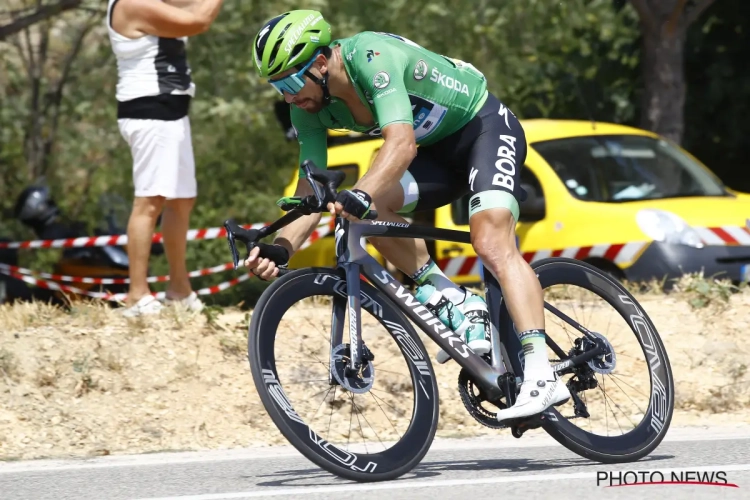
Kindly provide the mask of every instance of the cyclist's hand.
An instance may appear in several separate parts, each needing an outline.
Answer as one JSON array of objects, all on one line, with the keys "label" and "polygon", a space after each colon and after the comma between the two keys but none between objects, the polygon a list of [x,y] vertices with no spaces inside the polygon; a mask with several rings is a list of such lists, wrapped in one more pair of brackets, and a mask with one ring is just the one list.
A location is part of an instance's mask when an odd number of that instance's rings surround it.
[{"label": "cyclist's hand", "polygon": [[[268,280],[278,276],[280,267],[273,260],[259,256],[264,245],[262,243],[261,246],[257,246],[251,250],[246,260],[244,261],[244,265],[251,268],[251,272],[263,280]],[[282,254],[288,254],[286,250],[278,245],[268,245],[268,247],[277,247],[275,250],[281,251]]]},{"label": "cyclist's hand", "polygon": [[343,218],[350,220],[355,219],[361,219],[367,215],[370,210],[372,203],[371,197],[365,192],[357,189],[345,190],[339,192],[335,203],[329,203],[328,208],[332,215],[336,216],[340,214]]}]

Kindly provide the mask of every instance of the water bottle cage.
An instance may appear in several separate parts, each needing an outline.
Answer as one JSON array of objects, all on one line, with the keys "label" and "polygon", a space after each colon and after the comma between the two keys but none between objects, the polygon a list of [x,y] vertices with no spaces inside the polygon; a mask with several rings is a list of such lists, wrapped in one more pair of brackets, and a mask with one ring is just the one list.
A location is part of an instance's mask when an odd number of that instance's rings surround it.
[{"label": "water bottle cage", "polygon": [[[439,313],[442,307],[446,307],[447,311],[448,327],[452,330],[454,330],[453,323],[454,315],[453,310],[456,306],[449,301],[445,296],[442,296],[438,302],[438,303],[434,305],[430,304],[425,304],[425,307],[429,310],[436,316],[440,319]],[[453,307],[448,306],[449,302]]]}]

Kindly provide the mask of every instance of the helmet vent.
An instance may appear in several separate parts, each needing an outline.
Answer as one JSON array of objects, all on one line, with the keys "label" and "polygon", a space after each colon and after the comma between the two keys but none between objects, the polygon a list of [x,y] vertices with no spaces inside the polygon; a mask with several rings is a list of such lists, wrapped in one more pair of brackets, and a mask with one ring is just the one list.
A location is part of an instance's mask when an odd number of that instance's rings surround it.
[{"label": "helmet vent", "polygon": [[280,48],[282,44],[282,40],[278,40],[273,49],[268,64],[269,68],[273,67]]}]

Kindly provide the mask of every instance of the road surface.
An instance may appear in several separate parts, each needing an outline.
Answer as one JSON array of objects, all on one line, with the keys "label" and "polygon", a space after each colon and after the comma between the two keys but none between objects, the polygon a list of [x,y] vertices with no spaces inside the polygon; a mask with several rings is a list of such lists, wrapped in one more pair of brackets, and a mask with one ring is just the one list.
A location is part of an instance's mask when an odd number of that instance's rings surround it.
[{"label": "road surface", "polygon": [[[8,500],[229,500],[249,498],[342,499],[461,499],[565,498],[662,499],[673,492],[683,498],[750,498],[750,429],[744,428],[718,430],[704,429],[671,429],[666,439],[652,455],[637,463],[614,466],[596,464],[575,455],[542,434],[517,440],[507,436],[466,440],[436,440],[427,456],[415,470],[395,481],[363,484],[342,480],[321,470],[290,447],[245,449],[241,450],[113,456],[91,459],[14,462],[0,462],[0,499]],[[597,486],[597,471],[627,472],[631,470],[660,470],[668,481],[671,470],[684,471],[724,472],[727,483],[738,487],[703,485],[646,485],[619,487]]]}]

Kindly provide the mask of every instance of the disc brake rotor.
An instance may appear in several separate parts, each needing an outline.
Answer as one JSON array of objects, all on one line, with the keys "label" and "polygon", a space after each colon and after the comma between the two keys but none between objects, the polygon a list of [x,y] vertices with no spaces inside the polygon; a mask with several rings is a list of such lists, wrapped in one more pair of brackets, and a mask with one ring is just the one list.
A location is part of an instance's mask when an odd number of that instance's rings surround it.
[{"label": "disc brake rotor", "polygon": [[350,348],[348,344],[340,344],[332,350],[333,368],[332,373],[335,380],[344,388],[353,393],[361,394],[367,392],[371,389],[374,382],[374,367],[370,361],[366,359],[362,359],[362,366],[357,374],[351,375],[347,374],[347,369],[350,358]]},{"label": "disc brake rotor", "polygon": [[[599,339],[604,342],[606,353],[591,359],[587,363],[594,372],[601,374],[609,374],[614,371],[616,364],[616,355],[613,347],[607,339],[601,334],[597,332],[590,332]],[[584,345],[589,344],[584,348],[586,349],[593,347],[593,343],[585,338],[584,341]]]}]

